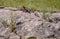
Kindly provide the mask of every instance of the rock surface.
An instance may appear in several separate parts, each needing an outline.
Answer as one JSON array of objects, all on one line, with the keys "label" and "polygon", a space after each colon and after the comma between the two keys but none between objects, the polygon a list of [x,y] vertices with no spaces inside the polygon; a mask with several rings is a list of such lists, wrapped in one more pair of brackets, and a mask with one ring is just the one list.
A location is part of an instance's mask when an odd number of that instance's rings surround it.
[{"label": "rock surface", "polygon": [[[19,11],[15,8],[11,8],[16,10],[18,11],[10,10],[10,8],[3,8],[5,9],[0,9],[0,19],[2,19],[0,22],[0,39],[26,39],[30,37],[36,37],[38,39],[60,39],[60,13],[52,13],[52,16],[48,17],[51,18],[47,20],[42,18],[42,14],[43,16],[42,12],[37,12],[37,11],[29,13],[21,11]],[[11,30],[8,26],[6,29],[2,23],[3,19],[5,22],[7,19],[7,24],[10,24],[11,22],[11,17],[12,15],[15,16],[14,22],[15,24],[14,23],[15,27],[14,25],[15,28],[13,32]],[[13,18],[12,17],[12,19],[13,19]]]},{"label": "rock surface", "polygon": [[20,39],[20,36],[19,36],[14,33],[10,33],[10,35],[9,39]]}]

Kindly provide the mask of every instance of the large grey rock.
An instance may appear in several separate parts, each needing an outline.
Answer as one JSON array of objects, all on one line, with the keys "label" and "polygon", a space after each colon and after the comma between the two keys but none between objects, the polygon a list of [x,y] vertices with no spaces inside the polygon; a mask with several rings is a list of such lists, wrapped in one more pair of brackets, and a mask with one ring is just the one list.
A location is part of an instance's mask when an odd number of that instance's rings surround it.
[{"label": "large grey rock", "polygon": [[23,35],[27,38],[33,36],[35,36],[39,38],[41,37],[44,38],[42,37],[52,38],[53,37],[54,39],[55,34],[54,30],[55,32],[55,26],[54,28],[55,24],[53,23],[51,23],[47,21],[42,19],[42,17],[40,19],[40,17],[41,14],[41,17],[42,15],[41,13],[40,16],[39,13],[37,14],[38,16],[39,15],[39,17],[37,16],[36,15],[36,13],[30,13],[32,14],[24,13],[23,13],[19,15],[21,16],[18,17],[18,19],[16,19],[16,24],[19,24],[17,25],[16,26],[16,33],[19,35]]},{"label": "large grey rock", "polygon": [[[2,22],[4,20],[6,21],[6,19],[8,24],[10,24],[11,21],[11,13],[13,13],[15,15],[16,19],[14,21],[15,22],[15,30],[14,31],[17,31],[15,33],[11,34],[11,31],[10,28],[6,28],[3,26],[3,24],[0,23],[1,26],[0,26],[0,36],[3,36],[3,37],[9,37],[9,39],[20,39],[20,37],[19,36],[21,36],[27,39],[28,37],[31,37],[34,36],[34,37],[37,37],[39,39],[41,38],[41,39],[56,39],[56,37],[59,39],[60,36],[60,13],[53,13],[52,16],[50,17],[50,19],[47,20],[42,18],[42,12],[38,12],[36,11],[34,13],[32,12],[31,13],[27,13],[22,11],[13,11],[13,9],[16,10],[16,8],[12,8],[12,10],[8,10],[8,9],[11,9],[11,8],[0,9],[0,19],[3,19],[3,20],[1,20]],[[1,39],[4,39],[1,37]],[[50,22],[52,20],[52,22]],[[18,35],[20,35],[18,36]],[[50,21],[49,21],[50,20]],[[17,35],[16,35],[17,34]]]}]

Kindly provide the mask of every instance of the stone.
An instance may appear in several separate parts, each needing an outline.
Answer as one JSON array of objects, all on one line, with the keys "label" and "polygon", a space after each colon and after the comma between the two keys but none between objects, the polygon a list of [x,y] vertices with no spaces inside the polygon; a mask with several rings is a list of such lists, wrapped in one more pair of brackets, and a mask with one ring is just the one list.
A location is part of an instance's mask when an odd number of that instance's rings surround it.
[{"label": "stone", "polygon": [[[8,38],[9,35],[11,31],[10,28],[5,28],[5,27],[0,21],[0,36],[3,37]],[[2,39],[2,38],[1,37],[1,39]]]},{"label": "stone", "polygon": [[60,22],[58,22],[57,24],[56,22],[55,30],[59,30],[60,28]]},{"label": "stone", "polygon": [[0,37],[0,39],[5,39],[5,37]]},{"label": "stone", "polygon": [[53,23],[49,23],[51,22],[44,21],[43,24],[44,35],[43,33],[44,37],[50,38],[54,38],[55,36],[55,31],[54,33],[55,29],[55,26],[54,28],[55,24]]},{"label": "stone", "polygon": [[8,7],[3,8],[6,10],[15,11],[19,11],[21,9],[18,8]]},{"label": "stone", "polygon": [[15,33],[11,33],[9,39],[20,39],[20,36],[16,35]]},{"label": "stone", "polygon": [[50,21],[51,20],[55,23],[59,22],[60,20],[60,13],[56,13],[52,14],[52,16],[50,17]]},{"label": "stone", "polygon": [[1,30],[0,36],[5,36],[3,37],[8,38],[11,32],[11,29],[9,28],[4,29],[2,32]]}]

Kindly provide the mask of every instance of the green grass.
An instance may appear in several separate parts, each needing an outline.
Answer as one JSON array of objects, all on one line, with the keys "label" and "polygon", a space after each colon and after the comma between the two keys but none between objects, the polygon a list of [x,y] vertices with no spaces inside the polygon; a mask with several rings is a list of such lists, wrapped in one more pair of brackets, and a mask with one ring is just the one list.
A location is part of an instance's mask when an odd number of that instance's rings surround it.
[{"label": "green grass", "polygon": [[52,13],[48,12],[48,13],[45,11],[43,11],[43,13],[42,18],[46,20],[49,20],[52,15]]},{"label": "green grass", "polygon": [[0,5],[4,6],[13,7],[20,7],[25,6],[30,9],[35,10],[45,10],[49,11],[56,10],[60,10],[60,0],[0,0]]}]

